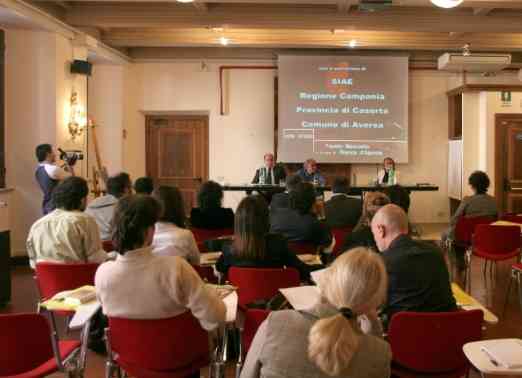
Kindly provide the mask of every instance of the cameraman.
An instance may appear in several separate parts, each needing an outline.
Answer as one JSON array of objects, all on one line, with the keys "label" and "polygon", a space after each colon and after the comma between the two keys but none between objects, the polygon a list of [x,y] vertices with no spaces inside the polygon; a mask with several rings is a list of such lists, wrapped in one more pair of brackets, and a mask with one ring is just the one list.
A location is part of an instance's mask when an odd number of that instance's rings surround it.
[{"label": "cameraman", "polygon": [[51,145],[49,144],[41,144],[36,147],[36,156],[39,164],[35,174],[36,179],[44,195],[42,206],[43,214],[45,215],[52,211],[55,207],[52,201],[52,192],[59,182],[69,177],[74,175],[73,166],[75,162],[66,162],[63,169],[56,165],[56,155]]}]

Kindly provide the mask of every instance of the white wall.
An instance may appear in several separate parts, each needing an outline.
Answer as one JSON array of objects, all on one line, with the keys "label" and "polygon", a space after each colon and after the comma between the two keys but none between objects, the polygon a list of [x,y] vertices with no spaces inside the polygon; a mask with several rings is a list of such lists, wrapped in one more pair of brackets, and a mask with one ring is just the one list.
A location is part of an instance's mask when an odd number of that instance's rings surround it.
[{"label": "white wall", "polygon": [[[219,115],[218,62],[209,65],[209,71],[201,71],[199,63],[139,63],[131,65],[124,81],[125,99],[124,125],[128,132],[123,149],[123,167],[134,177],[145,174],[145,113],[156,111],[179,112],[196,111],[209,114],[210,140],[210,178],[224,183],[245,183],[250,181],[256,168],[262,164],[262,155],[268,151],[273,151],[274,106],[273,89],[275,72],[254,70],[231,71],[226,75],[225,96],[229,111],[225,116]],[[447,102],[446,93],[448,85],[447,74],[431,71],[412,71],[410,75],[410,163],[398,166],[402,183],[430,182],[439,186],[439,192],[414,193],[412,197],[411,217],[414,222],[446,222],[448,218],[447,175]],[[375,165],[359,165],[354,168],[360,184],[367,184],[375,175]],[[225,205],[235,207],[243,195],[243,193],[226,193]]]},{"label": "white wall", "polygon": [[[73,81],[82,101],[86,99],[83,80],[74,80],[68,70],[68,64],[72,58],[73,50],[70,41],[54,33],[26,30],[6,30],[6,59],[5,66],[6,88],[6,150],[7,186],[15,189],[10,200],[10,219],[12,235],[12,255],[24,255],[27,233],[33,222],[41,216],[41,207],[42,195],[34,177],[36,165],[35,148],[38,144],[47,143],[66,148],[83,148],[83,139],[79,139],[76,144],[70,141],[67,134],[66,121],[67,104],[70,98]],[[83,170],[80,163],[78,171],[81,175]]]}]

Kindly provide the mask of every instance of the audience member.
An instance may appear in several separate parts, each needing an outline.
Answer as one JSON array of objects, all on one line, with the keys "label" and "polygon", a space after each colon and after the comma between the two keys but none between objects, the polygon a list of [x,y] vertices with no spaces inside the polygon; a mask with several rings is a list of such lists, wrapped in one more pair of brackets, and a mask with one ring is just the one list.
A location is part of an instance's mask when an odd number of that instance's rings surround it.
[{"label": "audience member", "polygon": [[343,177],[337,177],[334,181],[332,188],[333,195],[330,200],[326,201],[325,208],[326,222],[330,228],[338,228],[355,227],[362,214],[362,201],[358,198],[349,197],[348,195],[350,188],[347,178]]},{"label": "audience member", "polygon": [[319,284],[323,298],[308,310],[301,311],[289,310],[271,312],[267,319],[262,323],[255,336],[249,351],[240,378],[279,377],[303,377],[326,378],[330,377],[379,378],[390,376],[391,353],[389,344],[382,339],[383,331],[382,326],[377,316],[377,308],[383,303],[386,292],[386,273],[381,257],[363,248],[358,248],[338,258],[328,270],[328,274],[322,275]]},{"label": "audience member", "polygon": [[281,193],[274,194],[270,203],[270,211],[278,208],[290,208],[290,193],[295,190],[298,184],[302,182],[301,176],[295,174],[287,177],[286,182],[286,191]]},{"label": "audience member", "polygon": [[265,200],[260,195],[252,195],[244,198],[240,203],[237,209],[235,219],[235,232],[233,241],[224,244],[223,252],[216,265],[216,269],[225,274],[231,266],[254,267],[281,267],[285,266],[297,268],[303,280],[309,278],[310,267],[298,259],[295,254],[288,249],[287,241],[282,235],[269,233],[269,211]]},{"label": "audience member", "polygon": [[[450,225],[448,229],[442,236],[443,241],[450,239],[454,239],[455,235],[454,234],[456,225],[460,217],[471,217],[486,216],[497,217],[498,214],[497,203],[495,198],[487,194],[488,189],[490,185],[490,181],[488,175],[482,171],[475,171],[468,177],[468,183],[471,189],[474,194],[463,199],[456,211],[450,220]],[[456,246],[455,250],[459,269],[464,269],[464,250]]]},{"label": "audience member", "polygon": [[408,219],[406,214],[399,206],[391,204],[383,207],[373,217],[371,228],[377,245],[382,254],[388,275],[389,283],[387,298],[383,311],[389,321],[394,314],[400,311],[433,312],[439,312],[452,311],[457,309],[450,285],[450,279],[442,251],[433,244],[412,240],[408,235]]},{"label": "audience member", "polygon": [[187,261],[193,265],[200,265],[200,253],[195,238],[191,231],[186,228],[186,222],[184,206],[182,195],[177,187],[161,186],[154,190],[152,195],[161,205],[162,211],[158,222],[156,223],[154,236],[152,244],[154,254],[159,255],[168,255],[184,257]]},{"label": "audience member", "polygon": [[89,191],[87,183],[83,178],[72,176],[63,181],[53,190],[53,201],[56,206],[55,210],[35,222],[30,229],[27,241],[27,250],[31,265],[34,269],[36,263],[41,261],[60,262],[104,262],[108,257],[102,246],[98,226],[92,217],[84,212]]},{"label": "audience member", "polygon": [[410,202],[410,194],[407,189],[399,185],[393,185],[382,188],[383,193],[387,195],[391,203],[397,205],[403,209],[407,213],[409,212]]},{"label": "audience member", "polygon": [[43,193],[44,197],[42,203],[42,211],[44,215],[48,214],[55,209],[55,205],[52,200],[52,192],[59,183],[61,181],[69,177],[74,174],[73,168],[69,166],[66,166],[67,170],[57,166],[56,163],[56,155],[51,144],[41,144],[36,147],[36,157],[39,164],[35,173],[35,177]]},{"label": "audience member", "polygon": [[150,177],[140,177],[135,181],[134,186],[134,192],[135,190],[136,194],[151,195],[154,189],[154,182],[152,178]]},{"label": "audience member", "polygon": [[129,194],[132,192],[132,182],[128,174],[123,172],[108,179],[106,184],[107,194],[92,201],[87,207],[85,212],[93,217],[96,221],[100,230],[101,238],[104,241],[112,239],[112,220],[115,208],[119,198]]},{"label": "audience member", "polygon": [[212,330],[225,320],[225,305],[215,293],[205,286],[198,274],[183,258],[176,256],[157,256],[153,254],[151,244],[154,233],[154,227],[161,213],[161,207],[154,198],[144,195],[122,197],[117,206],[114,218],[115,231],[113,241],[119,254],[116,260],[107,262],[101,265],[96,273],[95,282],[98,297],[102,305],[103,313],[108,316],[135,319],[159,319],[173,317],[189,310],[197,318],[204,329]]},{"label": "audience member", "polygon": [[296,241],[309,242],[319,246],[329,246],[333,240],[330,231],[326,225],[321,223],[313,212],[313,208],[316,200],[316,193],[312,184],[304,182],[297,185],[294,191],[290,192],[290,208],[280,208],[271,212],[270,216],[271,232],[283,234],[289,241]]},{"label": "audience member", "polygon": [[234,214],[231,208],[222,208],[223,192],[221,185],[213,181],[206,181],[201,187],[198,194],[198,208],[193,208],[191,212],[191,225],[196,228],[209,229],[221,229],[234,227]]},{"label": "audience member", "polygon": [[374,215],[381,207],[390,203],[389,198],[384,194],[380,192],[369,192],[365,194],[363,205],[363,211],[358,223],[351,233],[347,235],[342,246],[342,251],[348,251],[356,247],[366,247],[377,251],[377,247],[371,230],[371,222]]}]

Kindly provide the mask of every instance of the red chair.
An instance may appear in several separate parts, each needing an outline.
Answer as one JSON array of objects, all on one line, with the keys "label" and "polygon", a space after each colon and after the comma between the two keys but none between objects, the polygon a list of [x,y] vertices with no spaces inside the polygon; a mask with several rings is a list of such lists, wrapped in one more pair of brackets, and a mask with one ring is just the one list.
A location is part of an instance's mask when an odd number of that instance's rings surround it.
[{"label": "red chair", "polygon": [[[472,250],[472,255],[485,259],[483,271],[486,279],[487,262],[495,263],[495,269],[497,261],[500,261],[520,256],[520,227],[516,226],[498,226],[481,224],[476,227],[473,237]],[[470,264],[468,264],[468,276],[470,273]],[[490,272],[493,266],[491,265]]]},{"label": "red chair", "polygon": [[483,310],[474,310],[439,313],[429,313],[401,312],[394,315],[391,320],[388,331],[388,338],[392,351],[393,358],[392,365],[392,375],[400,377],[421,377],[456,378],[467,374],[470,366],[462,350],[463,345],[469,342],[480,340],[483,317]]},{"label": "red chair", "polygon": [[346,227],[344,228],[335,228],[331,229],[331,232],[335,239],[335,246],[333,250],[333,255],[335,256],[339,255],[342,251],[342,248],[344,241],[348,235],[352,232],[353,228],[351,227]]},{"label": "red chair", "polygon": [[512,265],[510,282],[509,283],[508,288],[506,294],[505,302],[503,308],[503,314],[504,316],[511,290],[512,285],[514,280],[516,280],[518,285],[518,291],[521,311],[522,309],[522,263],[517,263]]},{"label": "red chair", "polygon": [[243,354],[246,355],[257,331],[262,322],[267,318],[271,311],[266,310],[254,309],[249,309],[245,312],[244,327],[242,337],[242,344]]},{"label": "red chair", "polygon": [[[78,350],[80,343],[74,340],[58,341],[53,337],[47,320],[41,314],[16,314],[0,315],[0,332],[2,340],[0,344],[0,377],[21,378],[33,378],[44,377],[58,371],[65,371],[63,361]],[[56,348],[57,354],[52,351]]]},{"label": "red chair", "polygon": [[509,213],[511,214],[506,214],[501,217],[501,220],[510,222],[522,224],[522,215],[520,214],[513,214]]},{"label": "red chair", "polygon": [[218,279],[215,275],[212,267],[208,266],[201,266],[191,265],[194,269],[199,275],[203,280],[209,283],[216,284],[218,283]]},{"label": "red chair", "polygon": [[316,254],[318,249],[318,246],[314,244],[309,242],[297,241],[289,241],[288,244],[289,249],[297,255],[304,254]]},{"label": "red chair", "polygon": [[114,245],[114,243],[110,240],[105,240],[107,241],[102,241],[102,246],[103,250],[107,252],[111,252],[115,250]]},{"label": "red chair", "polygon": [[228,272],[228,279],[233,286],[238,286],[239,306],[245,310],[247,304],[260,300],[269,300],[277,294],[280,288],[286,288],[300,286],[300,281],[299,272],[293,268],[255,268],[231,267]]},{"label": "red chair", "polygon": [[204,245],[204,241],[215,239],[222,237],[231,236],[235,233],[233,228],[216,229],[209,229],[191,228],[198,246],[200,252],[209,252]]},{"label": "red chair", "polygon": [[108,359],[106,366],[106,377],[112,377],[115,369],[121,368],[130,376],[145,378],[186,378],[198,372],[203,367],[207,366],[210,360],[209,355],[208,335],[189,311],[188,311],[180,315],[166,319],[128,319],[109,317],[109,327],[105,330],[107,343]]}]

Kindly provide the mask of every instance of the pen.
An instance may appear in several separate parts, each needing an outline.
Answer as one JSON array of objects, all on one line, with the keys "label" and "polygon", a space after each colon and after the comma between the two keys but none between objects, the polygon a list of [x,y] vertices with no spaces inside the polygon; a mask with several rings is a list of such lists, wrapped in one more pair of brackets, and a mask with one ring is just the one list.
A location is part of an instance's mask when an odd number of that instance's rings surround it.
[{"label": "pen", "polygon": [[492,364],[496,367],[500,366],[499,365],[499,364],[491,355],[486,349],[482,348],[482,350],[486,355]]}]

